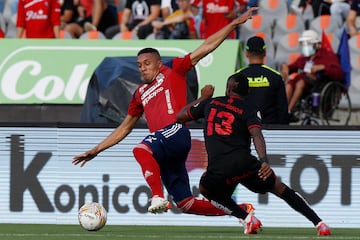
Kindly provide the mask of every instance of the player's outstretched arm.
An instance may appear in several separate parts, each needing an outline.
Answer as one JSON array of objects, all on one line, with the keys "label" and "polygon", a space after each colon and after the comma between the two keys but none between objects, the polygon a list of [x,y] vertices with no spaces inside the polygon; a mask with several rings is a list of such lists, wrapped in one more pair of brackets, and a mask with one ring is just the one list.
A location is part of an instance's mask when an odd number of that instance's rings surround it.
[{"label": "player's outstretched arm", "polygon": [[193,65],[196,65],[198,61],[199,61],[208,54],[217,48],[239,24],[242,24],[252,17],[253,12],[257,10],[259,8],[255,7],[252,7],[231,22],[223,28],[209,37],[193,52],[190,55],[191,60]]},{"label": "player's outstretched arm", "polygon": [[127,115],[123,122],[108,136],[100,143],[96,146],[94,148],[74,157],[72,161],[74,165],[80,164],[80,167],[83,167],[87,162],[91,160],[95,157],[101,152],[120,142],[121,141],[131,132],[139,118],[134,116]]},{"label": "player's outstretched arm", "polygon": [[201,90],[201,95],[199,98],[188,104],[179,111],[177,115],[177,122],[183,123],[187,121],[193,120],[191,116],[187,113],[188,109],[193,106],[208,98],[211,98],[213,95],[215,88],[213,85],[205,85]]}]

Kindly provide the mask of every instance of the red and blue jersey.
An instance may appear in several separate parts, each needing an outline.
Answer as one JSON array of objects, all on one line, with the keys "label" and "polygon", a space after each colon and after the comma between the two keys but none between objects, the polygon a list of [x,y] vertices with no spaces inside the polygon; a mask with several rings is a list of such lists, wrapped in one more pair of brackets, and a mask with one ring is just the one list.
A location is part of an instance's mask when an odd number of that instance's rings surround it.
[{"label": "red and blue jersey", "polygon": [[186,74],[193,66],[190,58],[190,54],[189,54],[182,58],[175,58],[171,60],[170,65],[164,64],[155,78],[151,83],[142,83],[135,91],[129,105],[128,114],[132,116],[141,116],[144,112],[146,118],[149,130],[152,132],[156,131],[176,122],[176,114],[187,104],[186,91]]}]

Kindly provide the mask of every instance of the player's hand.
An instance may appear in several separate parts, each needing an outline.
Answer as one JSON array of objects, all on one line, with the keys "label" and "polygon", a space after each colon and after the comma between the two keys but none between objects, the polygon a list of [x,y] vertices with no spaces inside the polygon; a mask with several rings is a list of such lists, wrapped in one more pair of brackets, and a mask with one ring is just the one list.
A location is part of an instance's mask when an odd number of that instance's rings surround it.
[{"label": "player's hand", "polygon": [[273,172],[273,171],[269,165],[265,162],[263,162],[260,169],[258,173],[258,176],[264,181],[269,177],[270,177]]},{"label": "player's hand", "polygon": [[205,85],[201,90],[201,98],[211,98],[213,95],[215,87],[212,85]]},{"label": "player's hand", "polygon": [[237,24],[241,24],[247,21],[247,20],[252,18],[253,12],[258,10],[258,7],[252,7],[248,9],[245,13],[241,14],[238,18],[234,19],[234,23]]},{"label": "player's hand", "polygon": [[83,167],[87,162],[91,160],[98,155],[96,151],[92,149],[92,150],[87,151],[84,153],[73,157],[72,163],[75,165],[79,164],[80,162],[80,167]]}]

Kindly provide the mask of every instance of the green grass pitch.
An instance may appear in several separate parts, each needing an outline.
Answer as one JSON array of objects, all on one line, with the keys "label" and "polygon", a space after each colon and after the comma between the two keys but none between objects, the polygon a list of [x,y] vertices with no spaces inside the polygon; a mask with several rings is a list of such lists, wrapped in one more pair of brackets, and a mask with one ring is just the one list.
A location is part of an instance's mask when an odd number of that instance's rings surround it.
[{"label": "green grass pitch", "polygon": [[264,228],[256,235],[244,235],[241,227],[210,227],[176,226],[119,226],[109,225],[96,232],[89,232],[76,225],[42,225],[20,224],[0,224],[0,240],[14,240],[18,239],[25,240],[98,240],[111,240],[121,239],[132,240],[172,240],[191,240],[214,239],[228,240],[241,239],[278,239],[282,240],[301,239],[322,239],[341,240],[360,239],[360,229],[344,229],[342,228],[332,229],[332,236],[326,237],[317,237],[315,228]]}]

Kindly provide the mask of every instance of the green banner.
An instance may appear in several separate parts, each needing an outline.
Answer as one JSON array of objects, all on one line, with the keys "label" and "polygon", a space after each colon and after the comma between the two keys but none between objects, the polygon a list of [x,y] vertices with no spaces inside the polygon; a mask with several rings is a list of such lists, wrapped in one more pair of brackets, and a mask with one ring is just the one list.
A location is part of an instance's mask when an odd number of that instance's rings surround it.
[{"label": "green banner", "polygon": [[[17,104],[28,104],[32,103],[39,104],[46,103],[69,104],[82,104],[85,98],[88,82],[92,74],[104,57],[119,56],[135,56],[140,49],[146,47],[154,47],[158,49],[162,56],[181,56],[196,49],[203,42],[199,40],[138,40],[134,41],[100,40],[47,40],[13,39],[0,39],[0,103]],[[235,71],[240,43],[234,40],[226,40],[220,47],[199,62],[197,66],[200,87],[210,83],[216,86],[215,95],[223,95],[225,91],[226,78]]]}]

